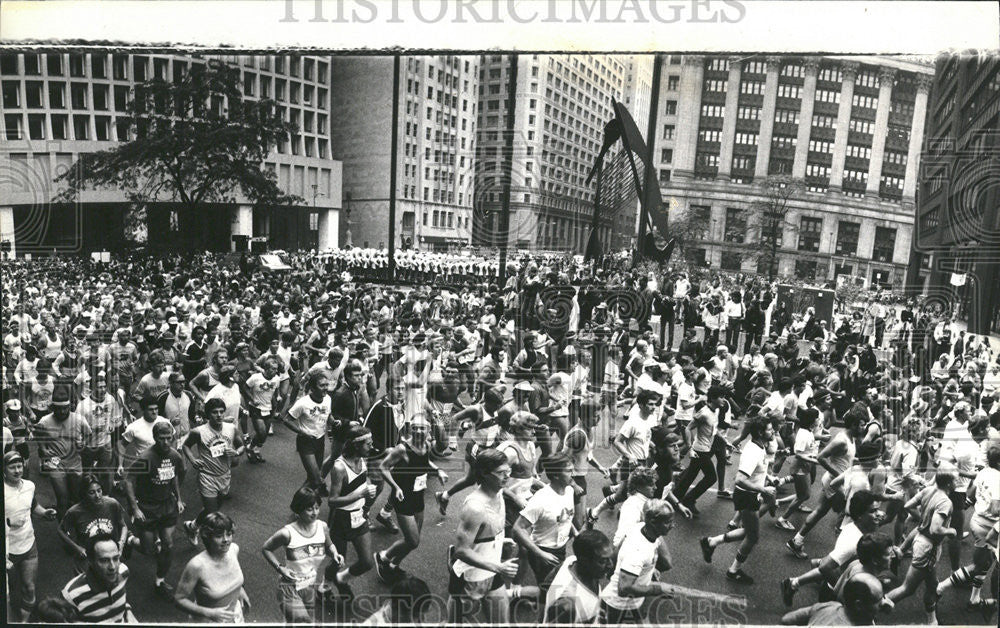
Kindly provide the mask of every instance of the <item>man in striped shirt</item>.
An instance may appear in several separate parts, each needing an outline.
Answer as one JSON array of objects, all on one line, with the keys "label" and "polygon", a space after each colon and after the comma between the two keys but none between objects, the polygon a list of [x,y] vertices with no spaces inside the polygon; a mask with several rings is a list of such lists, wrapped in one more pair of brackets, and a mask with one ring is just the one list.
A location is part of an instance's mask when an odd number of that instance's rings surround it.
[{"label": "man in striped shirt", "polygon": [[127,566],[121,562],[121,554],[117,542],[111,535],[100,534],[88,539],[87,548],[88,567],[86,571],[70,580],[62,590],[62,596],[77,610],[80,620],[91,623],[137,623],[127,602],[126,595],[126,587],[129,573]]}]

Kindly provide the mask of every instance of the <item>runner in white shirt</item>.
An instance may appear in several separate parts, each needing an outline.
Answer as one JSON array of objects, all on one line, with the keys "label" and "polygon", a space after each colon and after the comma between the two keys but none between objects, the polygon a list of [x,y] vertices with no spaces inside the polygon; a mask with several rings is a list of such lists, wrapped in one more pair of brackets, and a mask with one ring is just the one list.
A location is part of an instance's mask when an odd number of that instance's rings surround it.
[{"label": "runner in white shirt", "polygon": [[753,579],[742,570],[759,538],[759,518],[758,509],[761,504],[761,498],[773,505],[775,497],[775,487],[766,485],[768,466],[767,444],[772,440],[774,433],[771,421],[757,415],[748,421],[746,429],[752,440],[742,451],[733,497],[734,506],[740,518],[740,527],[720,535],[700,538],[704,561],[710,564],[715,548],[721,544],[742,541],[733,563],[726,574],[729,579],[742,584],[753,584]]},{"label": "runner in white shirt", "polygon": [[596,624],[600,616],[600,585],[602,580],[614,567],[613,551],[610,542],[602,532],[594,530],[585,530],[573,539],[573,556],[568,557],[552,579],[545,600],[542,623],[587,625]]},{"label": "runner in white shirt", "polygon": [[260,453],[262,447],[268,436],[275,409],[281,406],[280,389],[281,380],[279,373],[281,366],[276,358],[264,361],[263,373],[255,372],[242,384],[243,394],[248,403],[248,410],[255,434],[248,445],[247,456],[250,463],[261,463],[265,462]]},{"label": "runner in white shirt", "polygon": [[[528,561],[540,586],[555,568],[565,560],[569,540],[574,530],[573,523],[575,508],[575,493],[581,489],[572,482],[571,475],[573,467],[571,457],[563,450],[542,460],[541,464],[550,482],[534,493],[527,501],[512,529],[512,537],[526,550]],[[546,591],[542,588],[543,597]]]},{"label": "runner in white shirt", "polygon": [[626,536],[619,551],[615,570],[608,583],[601,592],[603,623],[609,624],[632,623],[643,623],[642,608],[645,598],[671,594],[672,588],[664,582],[653,581],[654,573],[667,570],[672,566],[670,554],[665,538],[674,525],[674,510],[665,500],[651,499],[645,505],[643,511],[644,524],[631,530]]}]

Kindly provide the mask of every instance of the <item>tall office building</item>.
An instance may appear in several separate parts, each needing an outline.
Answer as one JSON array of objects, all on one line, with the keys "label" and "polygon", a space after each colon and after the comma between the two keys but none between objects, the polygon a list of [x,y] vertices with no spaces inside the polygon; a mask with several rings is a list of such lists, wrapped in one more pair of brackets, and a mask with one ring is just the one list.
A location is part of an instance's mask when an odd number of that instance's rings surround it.
[{"label": "tall office building", "polygon": [[[9,244],[12,254],[113,249],[123,244],[126,215],[132,208],[125,190],[83,191],[72,206],[50,203],[58,191],[53,181],[83,154],[103,150],[130,139],[131,130],[126,108],[136,85],[153,78],[177,81],[193,67],[217,61],[242,70],[243,94],[247,99],[273,98],[282,114],[301,130],[273,150],[263,165],[276,171],[279,187],[306,200],[302,206],[254,209],[243,199],[217,205],[210,213],[178,212],[178,204],[165,197],[147,208],[145,225],[150,245],[195,246],[193,234],[206,234],[199,244],[215,250],[231,250],[235,245],[230,235],[256,236],[276,248],[335,247],[341,197],[341,163],[332,159],[329,121],[330,65],[327,58],[298,55],[238,56],[91,52],[82,53],[0,53],[4,139],[0,160],[0,237]],[[225,107],[221,101],[211,106]]]},{"label": "tall office building", "polygon": [[[596,182],[584,183],[601,147],[604,124],[613,117],[611,98],[623,100],[629,59],[612,55],[542,55],[518,54],[514,119],[513,158],[508,245],[524,249],[583,253],[589,236]],[[499,228],[502,191],[504,187],[504,156],[510,55],[484,55],[480,71],[480,99],[476,170],[476,209],[474,217],[475,243],[494,246],[500,242]],[[605,247],[611,241],[613,222],[611,211],[602,210],[599,233]],[[602,195],[602,206],[614,204],[615,176],[608,176]]]},{"label": "tall office building", "polygon": [[927,117],[923,162],[920,169],[920,194],[916,214],[916,230],[909,285],[943,303],[957,304],[960,316],[967,319],[971,333],[1000,333],[1000,187],[996,183],[1000,167],[1000,59],[996,55],[972,53],[942,55],[937,59],[933,95]]},{"label": "tall office building", "polygon": [[[471,243],[473,187],[479,56],[403,56],[400,66],[398,103],[396,247],[411,245],[418,250],[455,250]],[[353,246],[387,247],[392,129],[393,57],[332,57],[333,97],[331,103],[334,156],[344,162],[344,198],[345,218],[341,226],[341,238],[346,240],[348,230]]]},{"label": "tall office building", "polygon": [[770,257],[758,255],[761,239],[754,236],[754,204],[767,200],[762,181],[777,174],[801,181],[803,189],[788,200],[788,210],[778,247],[777,273],[825,283],[843,274],[863,279],[867,285],[902,286],[909,257],[921,142],[933,68],[929,63],[892,57],[705,56],[695,55],[672,60],[665,66],[661,86],[657,150],[660,187],[671,215],[693,217],[705,227],[701,244],[689,249],[693,263],[734,271],[769,273]]}]

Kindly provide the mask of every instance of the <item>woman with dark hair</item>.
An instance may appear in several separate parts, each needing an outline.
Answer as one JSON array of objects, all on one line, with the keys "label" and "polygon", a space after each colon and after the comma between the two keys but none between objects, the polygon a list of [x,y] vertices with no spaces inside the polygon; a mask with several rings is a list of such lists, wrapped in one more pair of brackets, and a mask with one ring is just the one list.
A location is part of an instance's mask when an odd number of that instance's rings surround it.
[{"label": "woman with dark hair", "polygon": [[348,568],[338,569],[339,565],[329,565],[326,570],[326,578],[348,599],[353,595],[348,581],[366,573],[373,568],[370,526],[365,510],[366,502],[376,497],[377,487],[369,482],[367,460],[372,450],[373,437],[368,429],[359,425],[350,425],[345,431],[345,445],[342,453],[333,464],[329,488],[330,524],[332,539],[339,553],[346,556],[348,541],[353,544],[357,554],[357,561]]},{"label": "woman with dark hair", "polygon": [[76,574],[83,573],[87,567],[86,544],[88,539],[99,534],[108,534],[117,540],[119,547],[126,548],[126,540],[129,536],[128,519],[122,505],[116,500],[103,494],[102,480],[94,474],[88,474],[83,477],[82,490],[82,500],[70,508],[64,516],[58,531],[59,535],[74,554]]},{"label": "woman with dark hair", "polygon": [[178,606],[192,615],[204,618],[214,623],[245,623],[245,613],[251,606],[249,598],[244,588],[244,575],[238,560],[239,546],[233,542],[235,523],[229,516],[221,512],[212,512],[205,516],[199,532],[205,550],[193,557],[184,568],[176,589],[175,601]]},{"label": "woman with dark hair", "polygon": [[[277,571],[281,578],[278,587],[278,601],[287,622],[313,622],[317,588],[323,579],[319,568],[328,556],[336,566],[342,565],[343,559],[332,542],[327,523],[319,519],[321,498],[312,487],[304,486],[297,490],[292,499],[290,506],[295,518],[268,538],[263,545],[262,552],[266,561]],[[283,566],[276,553],[284,547],[285,562]]]}]

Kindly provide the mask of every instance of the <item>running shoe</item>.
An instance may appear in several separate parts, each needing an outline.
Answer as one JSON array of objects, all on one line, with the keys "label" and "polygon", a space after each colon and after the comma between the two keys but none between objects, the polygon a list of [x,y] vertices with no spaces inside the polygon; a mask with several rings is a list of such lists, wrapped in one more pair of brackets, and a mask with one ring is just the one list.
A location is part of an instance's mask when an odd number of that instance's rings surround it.
[{"label": "running shoe", "polygon": [[332,579],[332,583],[335,587],[342,598],[349,600],[353,598],[353,592],[350,586],[346,583],[341,582],[339,579],[339,574]]},{"label": "running shoe", "polygon": [[777,528],[789,531],[795,531],[796,527],[792,523],[787,520],[783,518],[779,518],[775,520],[775,525]]},{"label": "running shoe", "polygon": [[390,580],[389,581],[390,567],[389,562],[381,557],[380,552],[376,551],[373,553],[376,575],[383,584],[389,584]]},{"label": "running shoe", "polygon": [[699,541],[701,547],[703,558],[705,562],[710,564],[712,561],[712,557],[714,553],[714,549],[709,543],[708,537],[701,537]]},{"label": "running shoe", "polygon": [[741,584],[753,585],[754,579],[743,571],[741,568],[734,572],[727,570],[726,575],[728,579]]},{"label": "running shoe", "polygon": [[438,504],[439,510],[442,516],[446,516],[447,509],[449,502],[449,498],[445,491],[439,491],[435,493],[435,498]]},{"label": "running shoe", "polygon": [[717,491],[717,497],[721,499],[732,499],[733,496],[731,491],[726,489],[721,490]]},{"label": "running shoe", "polygon": [[803,547],[797,544],[791,539],[784,544],[788,550],[796,557],[802,559],[807,559],[809,558],[808,554],[804,551]]},{"label": "running shoe", "polygon": [[798,507],[798,511],[804,514],[809,514],[813,512],[815,510],[810,507],[803,505]]},{"label": "running shoe", "polygon": [[791,580],[790,578],[786,578],[781,581],[781,591],[783,603],[787,608],[792,606],[795,591],[792,586]]},{"label": "running shoe", "polygon": [[397,525],[392,521],[393,520],[380,512],[376,517],[376,521],[381,525],[388,531],[392,533],[396,533],[399,531]]},{"label": "running shoe", "polygon": [[593,509],[589,507],[586,510],[585,521],[585,525],[588,529],[592,529],[598,520],[598,516],[594,514]]},{"label": "running shoe", "polygon": [[193,546],[197,547],[199,543],[199,537],[197,527],[195,526],[193,521],[188,521],[183,524],[182,528],[185,535],[188,540]]}]

